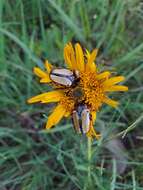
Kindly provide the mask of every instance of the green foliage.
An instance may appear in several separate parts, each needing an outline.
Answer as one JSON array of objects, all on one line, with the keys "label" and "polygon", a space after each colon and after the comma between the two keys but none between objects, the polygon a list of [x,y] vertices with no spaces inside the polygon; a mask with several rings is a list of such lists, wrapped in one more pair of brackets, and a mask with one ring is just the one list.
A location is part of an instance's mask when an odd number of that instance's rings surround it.
[{"label": "green foliage", "polygon": [[[72,0],[74,1],[62,0],[0,0],[0,172],[0,189],[21,190],[44,190],[51,189],[58,190],[62,189],[103,190],[143,190],[143,164],[142,160],[143,156],[143,133],[141,124],[143,120],[143,32],[142,27],[143,19],[142,2],[139,0],[118,0],[114,1],[108,0]],[[91,50],[97,46],[99,49],[99,55],[97,59],[97,64],[103,69],[107,68],[126,76],[125,84],[129,86],[129,92],[125,93],[116,93],[115,98],[120,100],[120,105],[118,109],[114,110],[106,106],[97,114],[96,129],[103,132],[103,138],[98,142],[94,141],[91,150],[91,156],[89,161],[89,151],[86,138],[75,134],[70,120],[64,120],[57,126],[50,131],[45,131],[44,126],[53,104],[49,105],[29,105],[25,102],[29,97],[50,90],[46,85],[40,85],[38,81],[32,72],[32,68],[36,65],[42,68],[43,64],[42,60],[47,59],[52,63],[58,66],[64,66],[63,55],[63,47],[67,41],[79,41],[87,48]],[[122,174],[118,174],[117,161],[109,151],[112,147],[112,140],[118,137],[120,138],[126,149],[123,153],[122,165],[124,165],[128,168]]]}]

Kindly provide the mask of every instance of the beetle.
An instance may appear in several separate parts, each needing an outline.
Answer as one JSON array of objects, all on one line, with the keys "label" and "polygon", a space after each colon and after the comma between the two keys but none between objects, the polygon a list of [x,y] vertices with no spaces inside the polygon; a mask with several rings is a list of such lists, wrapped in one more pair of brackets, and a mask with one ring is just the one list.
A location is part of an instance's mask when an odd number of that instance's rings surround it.
[{"label": "beetle", "polygon": [[80,134],[80,133],[84,134],[88,132],[90,127],[91,121],[91,116],[90,111],[85,104],[80,104],[75,108],[77,109],[73,110],[72,115],[72,119],[74,128],[76,132]]},{"label": "beetle", "polygon": [[54,68],[56,69],[52,69],[49,76],[50,76],[50,79],[54,82],[58,84],[63,86],[70,87],[76,83],[78,81],[79,77],[79,72],[77,71],[73,71],[66,69],[58,68]]}]

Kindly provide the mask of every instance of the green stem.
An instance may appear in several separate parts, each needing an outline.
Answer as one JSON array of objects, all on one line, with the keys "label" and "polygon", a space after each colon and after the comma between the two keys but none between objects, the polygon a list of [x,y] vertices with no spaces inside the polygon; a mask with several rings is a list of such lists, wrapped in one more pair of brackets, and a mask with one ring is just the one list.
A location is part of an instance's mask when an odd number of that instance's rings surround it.
[{"label": "green stem", "polygon": [[92,151],[91,150],[92,142],[91,138],[88,138],[87,145],[88,150],[87,154],[88,164],[88,184],[90,184],[91,180],[91,163]]}]

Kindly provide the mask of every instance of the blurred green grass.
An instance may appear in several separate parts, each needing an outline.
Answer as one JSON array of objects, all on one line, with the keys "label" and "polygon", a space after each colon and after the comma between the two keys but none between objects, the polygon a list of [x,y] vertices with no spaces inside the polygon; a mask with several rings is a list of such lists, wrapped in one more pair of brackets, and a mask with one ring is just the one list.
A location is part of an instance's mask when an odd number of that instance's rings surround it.
[{"label": "blurred green grass", "polygon": [[[112,190],[143,190],[143,164],[142,160],[143,154],[143,132],[142,128],[143,112],[143,32],[142,28],[143,18],[143,5],[141,0],[129,0],[125,1],[121,0],[112,1],[108,0],[74,0],[70,2],[66,0],[1,0],[0,3],[0,109],[0,190],[32,190],[63,189]],[[98,130],[102,129],[103,139],[98,142],[95,141],[92,146],[92,155],[91,162],[88,163],[87,156],[87,141],[85,137],[80,137],[74,133],[70,120],[64,120],[57,126],[49,132],[45,132],[43,128],[52,105],[27,105],[26,100],[30,97],[41,92],[49,90],[46,85],[40,85],[32,73],[32,68],[36,65],[43,67],[42,60],[47,59],[52,63],[58,66],[64,66],[63,55],[63,47],[67,41],[78,41],[91,50],[96,47],[100,48],[97,63],[102,68],[107,68],[126,76],[126,80],[125,84],[129,86],[129,92],[125,93],[116,93],[115,97],[120,100],[120,105],[118,109],[114,110],[106,106],[99,112],[95,126]],[[120,136],[126,134],[121,141],[126,149],[127,159],[121,160],[127,168],[120,176],[117,170],[116,161],[110,153],[106,145],[112,139]],[[91,169],[91,178],[89,183],[87,177],[87,169],[90,163]],[[110,168],[105,167],[110,164]]]}]

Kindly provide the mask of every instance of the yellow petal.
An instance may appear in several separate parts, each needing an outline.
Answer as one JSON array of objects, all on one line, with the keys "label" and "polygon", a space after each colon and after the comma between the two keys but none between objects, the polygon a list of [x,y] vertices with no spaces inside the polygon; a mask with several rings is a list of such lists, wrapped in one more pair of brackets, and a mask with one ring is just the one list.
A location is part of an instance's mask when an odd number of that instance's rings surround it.
[{"label": "yellow petal", "polygon": [[76,60],[75,55],[75,51],[71,43],[69,43],[69,53],[71,57],[71,62],[73,70],[77,70]]},{"label": "yellow petal", "polygon": [[66,112],[64,116],[67,117],[71,116],[70,115],[70,112]]},{"label": "yellow petal", "polygon": [[88,133],[86,133],[87,137],[90,138],[96,138],[97,140],[102,136],[96,132],[92,124],[90,127],[90,131],[89,129]]},{"label": "yellow petal", "polygon": [[87,137],[92,138],[96,138],[97,140],[102,136],[96,132],[93,126],[94,123],[96,119],[96,112],[94,111],[91,112],[92,118],[92,120],[90,124],[90,128],[88,132],[86,133]]},{"label": "yellow petal", "polygon": [[47,83],[51,82],[50,77],[49,79],[49,74],[43,71],[39,68],[38,67],[34,67],[34,72],[37,76],[41,78],[40,82],[43,83]]},{"label": "yellow petal", "polygon": [[97,80],[105,79],[109,79],[107,78],[112,74],[108,71],[104,71],[106,72],[99,73],[97,76]]},{"label": "yellow petal", "polygon": [[98,51],[98,49],[94,49],[90,55],[88,51],[87,52],[87,62],[86,69],[89,70],[93,71],[94,73],[96,70],[96,66],[94,62],[96,58]]},{"label": "yellow petal", "polygon": [[68,44],[67,44],[64,49],[64,59],[66,63],[70,69],[74,69],[72,67],[71,58],[69,54],[69,48]]},{"label": "yellow petal", "polygon": [[57,124],[63,117],[66,111],[64,108],[60,103],[54,110],[53,112],[49,117],[46,125],[46,129],[48,129]]},{"label": "yellow petal", "polygon": [[77,68],[75,56],[75,52],[73,47],[71,43],[69,43],[65,46],[64,51],[64,57],[66,62],[70,69],[71,68],[73,70],[77,70]]},{"label": "yellow petal", "polygon": [[119,102],[111,99],[107,97],[104,97],[104,98],[103,102],[113,107],[117,107],[119,103]]},{"label": "yellow petal", "polygon": [[45,78],[43,78],[39,81],[42,83],[47,83],[51,82],[51,80],[48,76]]},{"label": "yellow petal", "polygon": [[76,61],[77,67],[79,71],[84,71],[84,65],[85,67],[84,62],[84,58],[83,51],[80,45],[80,44],[77,43],[75,46],[76,57]]},{"label": "yellow petal", "polygon": [[50,71],[51,73],[52,66],[48,61],[47,59],[45,62],[45,67],[49,75]]},{"label": "yellow petal", "polygon": [[58,102],[61,98],[62,97],[62,93],[58,91],[53,91],[51,92],[43,93],[39,95],[33,97],[27,100],[29,101],[26,102],[31,103],[42,102],[43,103]]},{"label": "yellow petal", "polygon": [[120,82],[126,79],[122,76],[116,76],[118,77],[113,77],[109,79],[104,82],[103,83],[103,87],[111,86]]},{"label": "yellow petal", "polygon": [[93,123],[95,122],[96,118],[96,112],[94,111],[90,114],[92,115],[92,119]]},{"label": "yellow petal", "polygon": [[108,90],[108,92],[117,91],[128,91],[128,87],[127,86],[119,85],[113,85],[115,86],[108,87],[103,90],[107,92]]},{"label": "yellow petal", "polygon": [[86,54],[85,55],[87,59],[88,61],[90,57],[90,52],[86,49]]},{"label": "yellow petal", "polygon": [[33,71],[38,77],[43,78],[47,77],[48,75],[38,67],[34,67]]}]

